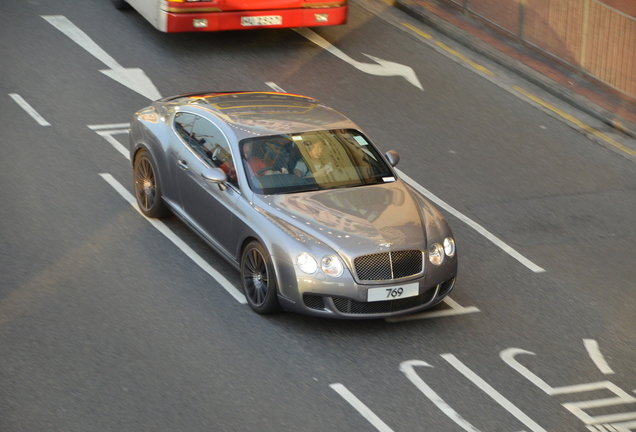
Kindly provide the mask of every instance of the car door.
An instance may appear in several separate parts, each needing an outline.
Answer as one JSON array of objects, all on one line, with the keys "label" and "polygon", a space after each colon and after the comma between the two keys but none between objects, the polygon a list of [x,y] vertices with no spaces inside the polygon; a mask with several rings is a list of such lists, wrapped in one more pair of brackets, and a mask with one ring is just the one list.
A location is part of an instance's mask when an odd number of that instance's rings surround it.
[{"label": "car door", "polygon": [[[185,215],[192,225],[202,233],[223,252],[235,260],[232,251],[236,250],[235,220],[236,202],[241,195],[236,180],[234,162],[228,140],[221,130],[213,122],[195,114],[190,134],[179,134],[184,145],[177,150],[175,162],[177,166],[176,175],[181,207]],[[228,176],[228,182],[224,184],[213,183],[203,178],[203,171],[217,166],[224,170]],[[175,120],[180,119],[176,115]]]}]

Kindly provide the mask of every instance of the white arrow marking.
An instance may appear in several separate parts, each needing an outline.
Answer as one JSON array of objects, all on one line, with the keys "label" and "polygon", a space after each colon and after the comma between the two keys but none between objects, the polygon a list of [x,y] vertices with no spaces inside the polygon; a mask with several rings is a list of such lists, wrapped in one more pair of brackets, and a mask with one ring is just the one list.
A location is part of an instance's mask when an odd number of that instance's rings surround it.
[{"label": "white arrow marking", "polygon": [[161,98],[162,96],[149,78],[145,74],[143,70],[138,68],[120,68],[116,69],[104,70],[99,71],[127,87],[146,97],[151,100],[156,100]]},{"label": "white arrow marking", "polygon": [[378,58],[367,54],[363,54],[376,62],[378,64],[359,62],[353,59],[320,36],[307,28],[294,28],[295,31],[309,40],[337,57],[353,66],[359,70],[368,74],[379,76],[402,76],[410,83],[423,91],[423,88],[412,68],[398,63],[384,60]]},{"label": "white arrow marking", "polygon": [[45,16],[41,16],[59,30],[111,69],[101,70],[102,73],[115,80],[127,87],[152,100],[160,99],[161,95],[150,79],[145,74],[142,69],[134,68],[124,68],[112,57],[94,42],[89,36],[76,26],[64,16],[60,15]]}]

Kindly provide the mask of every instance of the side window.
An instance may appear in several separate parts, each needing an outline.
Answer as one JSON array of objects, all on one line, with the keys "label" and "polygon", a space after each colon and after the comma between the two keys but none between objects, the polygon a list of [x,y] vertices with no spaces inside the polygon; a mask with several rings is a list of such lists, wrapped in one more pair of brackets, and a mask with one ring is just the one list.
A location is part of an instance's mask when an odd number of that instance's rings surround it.
[{"label": "side window", "polygon": [[198,116],[197,115],[192,130],[189,143],[193,150],[212,166],[221,168],[227,174],[229,183],[238,186],[235,167],[228,141],[218,127],[208,120]]},{"label": "side window", "polygon": [[174,122],[174,127],[178,135],[187,143],[189,142],[192,128],[195,118],[194,114],[180,112],[175,115]]}]

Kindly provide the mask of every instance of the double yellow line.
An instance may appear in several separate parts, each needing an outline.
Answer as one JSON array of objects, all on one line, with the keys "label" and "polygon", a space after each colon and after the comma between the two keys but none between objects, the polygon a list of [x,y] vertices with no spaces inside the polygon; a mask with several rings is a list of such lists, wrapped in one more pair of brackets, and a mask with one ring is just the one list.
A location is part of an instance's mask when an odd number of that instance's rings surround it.
[{"label": "double yellow line", "polygon": [[[518,86],[513,86],[514,90],[531,100],[556,114],[567,121],[600,139],[617,149],[631,156],[636,156],[636,151],[629,148],[601,132],[586,124],[562,110],[550,104],[522,88]],[[435,41],[433,36],[426,32],[410,24],[402,22],[402,25],[417,34],[428,40],[434,41],[437,46],[441,48],[480,72],[492,77],[498,76],[487,68],[473,61],[440,41]]]},{"label": "double yellow line", "polygon": [[[460,53],[447,46],[447,45],[439,41],[435,41],[435,44],[446,51],[458,58],[475,69],[492,77],[496,77],[496,74],[485,67],[479,64],[474,62]],[[400,23],[409,29],[414,32],[428,40],[432,40],[435,38],[433,36],[407,23]]]},{"label": "double yellow line", "polygon": [[513,86],[513,89],[520,93],[531,100],[537,103],[575,125],[609,144],[619,150],[631,156],[636,156],[636,151],[633,150],[627,147],[601,132],[584,123],[567,113],[535,96],[519,86]]}]

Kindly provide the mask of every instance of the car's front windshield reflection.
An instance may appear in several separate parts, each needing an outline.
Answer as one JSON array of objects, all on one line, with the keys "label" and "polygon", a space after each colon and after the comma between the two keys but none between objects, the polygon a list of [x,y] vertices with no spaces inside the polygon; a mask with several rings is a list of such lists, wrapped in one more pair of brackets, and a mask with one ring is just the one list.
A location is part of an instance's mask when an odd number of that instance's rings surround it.
[{"label": "car's front windshield reflection", "polygon": [[243,139],[240,144],[241,155],[250,186],[254,192],[261,194],[274,194],[357,186],[394,181],[394,174],[375,148],[360,132],[352,129],[340,129],[251,138]]}]

